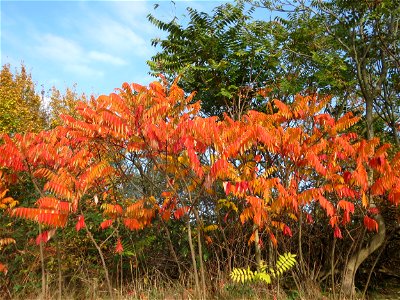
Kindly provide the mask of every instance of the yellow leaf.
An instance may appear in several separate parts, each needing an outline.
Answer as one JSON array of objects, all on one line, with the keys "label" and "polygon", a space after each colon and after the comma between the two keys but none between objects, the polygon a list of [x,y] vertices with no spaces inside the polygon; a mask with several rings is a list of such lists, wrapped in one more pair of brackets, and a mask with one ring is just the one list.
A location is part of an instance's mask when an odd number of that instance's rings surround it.
[{"label": "yellow leaf", "polygon": [[212,225],[207,226],[204,228],[204,232],[206,232],[213,231],[218,229],[218,225],[214,224]]},{"label": "yellow leaf", "polygon": [[369,204],[368,201],[368,200],[364,192],[362,194],[362,204],[364,208],[367,208]]}]

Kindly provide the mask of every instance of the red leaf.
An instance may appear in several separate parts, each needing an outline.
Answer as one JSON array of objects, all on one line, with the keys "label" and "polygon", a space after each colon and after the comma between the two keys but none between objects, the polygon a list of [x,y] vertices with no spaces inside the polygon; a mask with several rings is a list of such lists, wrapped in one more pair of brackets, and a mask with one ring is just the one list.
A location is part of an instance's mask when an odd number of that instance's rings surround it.
[{"label": "red leaf", "polygon": [[42,234],[38,235],[36,239],[36,244],[39,245],[41,243],[47,243],[55,233],[55,231],[57,230],[53,229],[49,231],[42,232]]},{"label": "red leaf", "polygon": [[116,253],[120,254],[124,251],[120,238],[118,238],[115,250]]},{"label": "red leaf", "polygon": [[180,219],[184,214],[188,212],[189,208],[190,207],[185,206],[183,207],[181,207],[177,209],[174,213],[174,215],[176,219]]},{"label": "red leaf", "polygon": [[137,219],[133,218],[125,218],[124,221],[124,225],[131,230],[138,230],[142,228],[141,224],[139,223]]},{"label": "red leaf", "polygon": [[223,187],[226,194],[227,195],[229,195],[231,191],[231,183],[229,182],[223,182]]},{"label": "red leaf", "polygon": [[346,171],[343,173],[343,178],[345,182],[345,183],[349,183],[351,179],[352,176],[350,172]]},{"label": "red leaf", "polygon": [[314,223],[314,221],[311,215],[312,214],[308,214],[307,212],[306,217],[306,219],[307,223],[312,224],[310,223]]},{"label": "red leaf", "polygon": [[76,230],[78,231],[86,226],[85,225],[84,217],[83,215],[79,215],[78,217],[78,221],[76,225]]},{"label": "red leaf", "polygon": [[228,211],[224,217],[224,221],[226,224],[227,220],[228,216],[229,216],[229,213]]},{"label": "red leaf", "polygon": [[100,226],[102,230],[103,228],[103,230],[111,226],[114,221],[113,219],[109,219],[111,220],[106,220],[101,223]]},{"label": "red leaf", "polygon": [[338,203],[338,206],[344,210],[350,212],[350,213],[354,213],[354,208],[355,210],[354,204],[348,201],[344,200],[340,200]]},{"label": "red leaf", "polygon": [[336,226],[334,232],[334,236],[335,238],[339,238],[341,239],[343,238],[341,232],[340,228]]},{"label": "red leaf", "polygon": [[284,225],[283,232],[283,234],[287,235],[291,237],[292,237],[292,233],[290,228],[286,225]]},{"label": "red leaf", "polygon": [[270,232],[269,235],[272,243],[276,248],[277,244],[277,240],[274,234]]},{"label": "red leaf", "polygon": [[372,207],[368,209],[369,213],[373,214],[374,215],[378,214],[379,213],[379,209],[375,207]]},{"label": "red leaf", "polygon": [[47,231],[43,232],[44,233],[38,235],[36,239],[36,244],[39,245],[41,243],[46,243],[48,240],[48,232]]},{"label": "red leaf", "polygon": [[364,226],[370,231],[374,231],[378,232],[378,223],[373,219],[367,216],[364,216]]},{"label": "red leaf", "polygon": [[0,263],[0,272],[4,273],[6,275],[8,273],[8,269],[7,269],[6,265]]},{"label": "red leaf", "polygon": [[337,224],[339,219],[338,216],[334,216],[330,218],[329,224],[333,227]]},{"label": "red leaf", "polygon": [[343,214],[342,224],[345,225],[350,222],[350,214],[349,210],[345,210],[345,212]]}]

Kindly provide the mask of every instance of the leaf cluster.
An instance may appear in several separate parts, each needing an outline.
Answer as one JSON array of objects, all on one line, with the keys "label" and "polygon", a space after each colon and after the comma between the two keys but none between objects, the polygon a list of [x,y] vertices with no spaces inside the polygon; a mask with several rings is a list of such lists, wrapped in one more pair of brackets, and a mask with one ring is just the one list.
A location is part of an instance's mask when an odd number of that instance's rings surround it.
[{"label": "leaf cluster", "polygon": [[269,285],[272,281],[271,277],[272,278],[276,278],[281,276],[285,272],[289,270],[294,267],[296,263],[295,254],[287,253],[282,254],[284,255],[279,255],[275,268],[269,268],[267,271],[267,266],[263,263],[259,268],[259,270],[255,271],[250,270],[250,267],[244,269],[242,268],[234,268],[230,274],[230,278],[235,282],[239,283],[240,282],[242,283],[256,281],[261,281]]}]

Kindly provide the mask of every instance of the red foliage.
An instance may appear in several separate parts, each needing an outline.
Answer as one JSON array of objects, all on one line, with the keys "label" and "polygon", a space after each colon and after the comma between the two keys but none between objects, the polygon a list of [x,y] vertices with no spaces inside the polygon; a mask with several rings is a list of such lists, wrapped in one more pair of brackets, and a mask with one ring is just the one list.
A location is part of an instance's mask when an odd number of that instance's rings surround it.
[{"label": "red foliage", "polygon": [[378,223],[373,219],[367,216],[364,216],[364,226],[368,229],[366,230],[372,231],[376,231],[377,233],[378,229]]},{"label": "red foliage", "polygon": [[79,215],[78,218],[78,222],[76,224],[76,231],[78,231],[85,227],[86,226],[85,223],[84,217],[83,215]]},{"label": "red foliage", "polygon": [[116,253],[120,254],[124,251],[123,246],[121,242],[120,238],[118,238],[115,250]]},{"label": "red foliage", "polygon": [[[388,145],[379,146],[379,139],[364,140],[347,130],[359,120],[349,113],[336,120],[330,115],[320,113],[330,98],[297,95],[293,104],[287,104],[275,99],[269,113],[250,111],[239,120],[234,120],[226,116],[220,120],[215,117],[206,118],[199,114],[200,103],[192,103],[194,93],[186,97],[175,81],[172,85],[155,82],[147,87],[124,83],[119,92],[100,97],[87,103],[79,103],[77,110],[78,117],[63,116],[64,124],[56,129],[35,134],[16,135],[12,138],[3,135],[0,147],[0,166],[12,173],[28,172],[34,179],[39,178],[45,182],[41,188],[42,196],[36,201],[37,208],[15,208],[10,214],[54,227],[64,227],[71,213],[76,212],[81,201],[98,194],[103,195],[101,208],[106,219],[99,225],[103,230],[117,221],[132,230],[139,230],[150,225],[157,211],[164,221],[170,221],[172,212],[175,219],[180,219],[186,214],[190,214],[201,199],[193,195],[216,195],[221,183],[226,196],[233,199],[229,209],[237,211],[242,223],[251,222],[269,233],[271,240],[276,244],[276,237],[269,230],[271,226],[289,236],[293,235],[290,228],[281,222],[288,217],[296,219],[304,206],[321,208],[329,218],[336,238],[343,238],[339,226],[348,224],[354,214],[365,215],[369,208],[368,194],[378,204],[387,199],[397,205],[400,201],[400,154],[389,160],[387,153]],[[125,179],[126,171],[119,163],[129,156],[137,160],[132,165],[148,160],[166,181],[165,191],[151,197],[140,199],[127,199],[117,184]],[[366,216],[363,224],[370,230],[377,230],[376,221]],[[78,231],[85,226],[84,216],[79,216],[76,225]],[[374,171],[374,182],[368,183],[368,167]],[[307,214],[307,223],[313,223],[311,215]]]},{"label": "red foliage", "polygon": [[334,237],[342,239],[343,238],[342,235],[340,228],[336,226],[334,230]]}]

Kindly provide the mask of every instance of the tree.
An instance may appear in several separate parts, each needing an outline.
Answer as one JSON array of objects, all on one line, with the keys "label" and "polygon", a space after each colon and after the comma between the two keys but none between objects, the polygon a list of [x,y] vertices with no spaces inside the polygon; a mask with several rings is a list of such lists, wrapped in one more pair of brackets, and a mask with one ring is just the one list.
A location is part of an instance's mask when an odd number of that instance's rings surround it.
[{"label": "tree", "polygon": [[[372,140],[377,133],[383,138],[389,140],[398,148],[399,142],[399,132],[398,128],[399,116],[399,91],[398,86],[399,62],[398,58],[400,53],[398,22],[400,15],[399,4],[395,1],[368,1],[358,2],[334,0],[330,1],[316,1],[309,3],[305,1],[283,1],[273,4],[268,1],[261,1],[262,4],[271,9],[284,10],[293,9],[289,14],[289,21],[285,21],[286,24],[304,24],[297,32],[312,23],[318,30],[326,32],[322,37],[311,34],[305,35],[305,39],[313,40],[320,47],[315,49],[313,56],[324,57],[327,46],[320,41],[328,40],[328,49],[332,48],[338,53],[342,59],[334,59],[332,63],[341,65],[345,62],[344,66],[348,69],[348,87],[354,91],[354,95],[362,100],[364,116],[364,131],[367,138]],[[374,217],[380,224],[378,233],[359,251],[355,251],[349,260],[346,273],[343,279],[342,287],[346,294],[352,294],[354,290],[354,277],[360,264],[373,252],[384,243],[386,232],[385,225],[382,215],[378,214]],[[369,173],[369,181],[373,180],[374,175],[370,168]],[[369,200],[372,207],[375,203],[372,196]],[[298,55],[305,53],[310,48],[306,47]],[[349,102],[343,104],[349,107]]]},{"label": "tree", "polygon": [[[204,293],[206,281],[203,257],[204,242],[207,238],[207,225],[222,229],[229,222],[237,222],[226,217],[224,222],[204,224],[213,218],[205,218],[210,214],[218,214],[217,204],[235,207],[243,228],[250,222],[250,242],[255,242],[257,264],[260,268],[259,247],[267,238],[277,245],[278,234],[291,236],[293,227],[301,212],[305,210],[309,213],[322,210],[321,220],[332,227],[332,236],[342,238],[342,229],[362,221],[368,231],[377,231],[381,225],[372,216],[378,212],[366,196],[373,195],[375,207],[388,202],[398,205],[400,201],[400,153],[392,159],[387,156],[388,144],[380,145],[377,138],[365,140],[349,129],[360,119],[348,113],[337,120],[322,111],[329,99],[315,96],[297,96],[290,106],[276,99],[269,104],[267,113],[249,111],[238,121],[227,116],[223,119],[201,116],[199,102],[192,103],[194,94],[187,96],[176,84],[154,82],[148,87],[125,83],[119,92],[100,97],[88,103],[79,103],[77,109],[78,117],[63,116],[64,124],[56,129],[35,134],[15,135],[13,139],[5,135],[0,150],[0,166],[9,172],[19,174],[26,172],[31,175],[39,196],[34,207],[19,207],[12,210],[12,215],[39,222],[50,228],[38,236],[39,240],[45,242],[49,239],[51,230],[57,227],[64,227],[71,216],[77,218],[76,230],[84,229],[97,248],[107,277],[107,269],[101,248],[94,238],[86,223],[84,207],[96,208],[99,201],[104,219],[97,226],[114,229],[110,236],[117,235],[115,252],[124,253],[122,227],[132,230],[142,230],[161,219],[165,222],[185,222],[196,291],[199,295]],[[150,164],[161,180],[147,179],[158,188],[146,189],[137,185],[134,179],[143,172],[142,165]],[[374,170],[376,176],[370,182],[367,171],[368,167]],[[224,190],[227,199],[218,199],[218,190]],[[210,197],[213,201],[213,211],[208,210]],[[113,293],[110,280],[107,280],[111,297]],[[128,194],[127,185],[135,190]]]},{"label": "tree", "polygon": [[25,66],[21,64],[21,70],[13,75],[10,69],[10,65],[3,65],[0,76],[1,77],[0,94],[0,132],[3,133],[14,134],[18,132],[29,132],[27,131],[37,132],[44,128],[45,124],[45,115],[41,105],[41,97],[35,92],[35,85],[29,73],[27,73]]},{"label": "tree", "polygon": [[49,127],[53,128],[61,124],[62,124],[61,115],[69,115],[73,117],[77,117],[77,113],[75,110],[76,105],[80,101],[86,102],[87,100],[85,94],[79,96],[76,91],[76,84],[71,88],[67,88],[63,94],[54,86],[52,87],[51,92],[49,105],[48,118]]},{"label": "tree", "polygon": [[148,17],[151,23],[169,34],[165,40],[157,39],[152,40],[153,46],[160,46],[162,51],[157,54],[148,62],[153,74],[161,73],[171,79],[182,73],[181,85],[186,92],[197,91],[196,99],[203,100],[202,111],[208,115],[216,115],[221,116],[224,111],[234,118],[238,118],[249,109],[260,109],[260,97],[255,97],[258,89],[270,84],[275,86],[279,85],[274,80],[281,67],[279,60],[281,56],[280,42],[284,37],[285,33],[281,25],[277,22],[257,21],[252,20],[252,9],[247,10],[243,1],[239,1],[235,4],[224,4],[215,8],[211,15],[191,8],[187,8],[190,19],[186,26],[180,25],[176,19],[166,23],[150,15]]},{"label": "tree", "polygon": [[[317,93],[334,96],[336,114],[339,118],[348,105],[349,99],[354,102],[357,97],[354,93],[354,75],[341,51],[332,42],[332,38],[326,35],[326,31],[320,20],[304,13],[301,18],[286,20],[282,17],[254,19],[253,15],[255,8],[246,8],[245,2],[239,0],[234,4],[224,4],[215,8],[211,15],[188,8],[190,20],[186,26],[180,25],[176,19],[169,22],[164,22],[150,15],[149,20],[156,26],[169,34],[165,40],[153,39],[153,46],[161,46],[161,51],[148,62],[154,74],[162,73],[173,77],[182,73],[181,85],[187,91],[200,91],[196,98],[203,101],[203,111],[209,115],[220,115],[225,111],[232,117],[237,118],[249,109],[263,110],[267,101],[276,98],[288,103],[293,101],[293,95],[300,93],[308,94]],[[263,97],[257,96],[259,91],[263,91]]]}]

